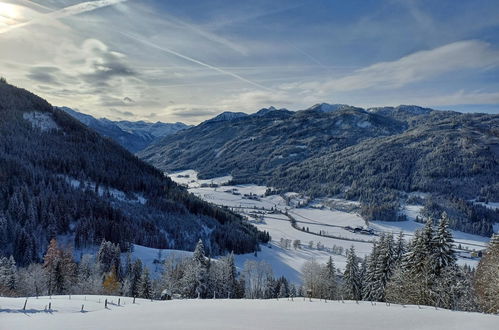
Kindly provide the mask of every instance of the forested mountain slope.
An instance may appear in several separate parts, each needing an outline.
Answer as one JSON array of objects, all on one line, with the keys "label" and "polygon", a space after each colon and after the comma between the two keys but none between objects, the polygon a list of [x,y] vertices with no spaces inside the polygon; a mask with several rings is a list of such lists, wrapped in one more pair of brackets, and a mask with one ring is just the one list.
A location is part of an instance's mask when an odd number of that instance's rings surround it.
[{"label": "forested mountain slope", "polygon": [[119,243],[123,249],[131,242],[152,247],[162,248],[193,249],[199,238],[204,240],[211,254],[232,251],[239,253],[253,251],[257,246],[257,241],[267,239],[252,226],[243,223],[239,216],[204,202],[186,192],[153,167],[146,164],[112,141],[102,137],[62,111],[54,108],[44,100],[29,92],[4,83],[0,83],[0,243],[0,255],[13,255],[20,266],[39,259],[50,238],[64,234],[78,248],[100,243],[104,239]]},{"label": "forested mountain slope", "polygon": [[138,154],[143,159],[159,168],[167,171],[192,168],[200,171],[201,176],[207,177],[228,174],[232,174],[236,180],[250,182],[266,182],[277,168],[287,168],[298,164],[311,157],[335,151],[356,144],[360,141],[377,136],[387,136],[403,131],[407,124],[355,108],[349,108],[339,111],[326,113],[312,110],[293,112],[285,110],[263,109],[255,114],[224,121],[207,121],[197,126],[164,138]]},{"label": "forested mountain slope", "polygon": [[456,229],[488,236],[492,234],[492,226],[499,217],[499,212],[473,203],[468,200],[499,201],[499,115],[469,114],[410,106],[374,108],[365,110],[343,105],[330,106],[321,104],[302,111],[272,111],[262,116],[252,115],[221,122],[207,122],[165,138],[140,153],[141,158],[166,171],[191,168],[199,171],[201,176],[208,177],[231,174],[236,182],[251,182],[271,185],[283,191],[299,191],[314,197],[335,196],[362,201],[363,207],[362,214],[367,219],[390,220],[400,219],[399,204],[411,192],[427,192],[431,197],[415,202],[424,203],[426,215],[437,217],[445,210],[451,217],[451,226]]},{"label": "forested mountain slope", "polygon": [[66,112],[84,124],[102,135],[110,138],[128,150],[134,153],[144,149],[158,139],[189,127],[188,125],[179,122],[175,123],[166,123],[158,122],[154,123],[141,121],[134,122],[130,121],[112,121],[105,118],[98,119],[90,115],[84,114],[67,107],[61,107],[60,109]]}]

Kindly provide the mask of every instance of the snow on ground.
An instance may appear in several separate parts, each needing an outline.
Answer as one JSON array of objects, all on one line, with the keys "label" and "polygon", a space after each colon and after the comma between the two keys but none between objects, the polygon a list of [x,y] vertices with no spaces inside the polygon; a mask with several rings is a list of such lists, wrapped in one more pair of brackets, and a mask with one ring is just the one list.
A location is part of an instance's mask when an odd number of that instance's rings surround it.
[{"label": "snow on ground", "polygon": [[[365,227],[366,223],[355,211],[359,206],[357,202],[328,198],[313,200],[306,209],[294,207],[307,200],[301,194],[290,192],[282,196],[277,195],[265,196],[266,186],[252,185],[222,185],[229,177],[217,178],[210,180],[197,180],[197,171],[190,170],[175,173],[170,176],[174,181],[190,186],[189,191],[211,203],[229,207],[246,217],[261,230],[269,231],[273,241],[267,246],[262,246],[262,251],[258,252],[256,257],[252,254],[236,256],[236,264],[241,270],[245,260],[266,260],[273,266],[275,276],[285,276],[293,282],[300,282],[300,272],[303,265],[307,260],[314,259],[324,264],[331,255],[338,269],[343,270],[346,262],[345,251],[353,245],[359,257],[363,257],[371,252],[372,241],[378,237],[348,231],[343,227]],[[416,230],[424,226],[414,221],[420,213],[422,207],[417,205],[405,205],[402,212],[407,216],[408,221],[397,222],[371,221],[369,225],[376,233],[389,232],[396,234],[402,231],[407,239],[410,239]],[[485,249],[489,238],[453,231],[456,242],[469,251]],[[280,247],[280,239],[301,240],[300,248],[295,250],[293,247],[286,249]],[[308,228],[309,232],[298,230],[292,227],[288,217],[281,213],[271,213],[271,209],[286,212],[297,221],[297,226]],[[467,264],[473,267],[478,263],[478,258],[458,258],[459,264]],[[213,181],[221,186],[215,187],[201,187],[201,183],[208,183]],[[337,238],[326,237],[317,235],[320,231]],[[324,248],[318,249],[316,243],[320,243]],[[343,252],[338,252],[339,247],[343,248]],[[352,241],[351,239],[364,241],[365,242]],[[308,247],[311,240],[312,248]]]},{"label": "snow on ground", "polygon": [[54,120],[51,113],[42,112],[36,111],[26,112],[23,114],[23,118],[31,123],[32,127],[39,128],[42,132],[53,130],[59,130],[60,128]]},{"label": "snow on ground", "polygon": [[482,202],[474,202],[475,204],[479,204],[488,208],[492,209],[496,210],[494,209],[499,209],[499,202],[490,202],[486,203]]},{"label": "snow on ground", "polygon": [[[102,186],[98,186],[98,192],[99,196],[103,196],[107,194],[119,201],[126,202],[145,204],[147,200],[142,193],[130,193],[128,194],[120,190],[113,188]],[[71,177],[64,175],[60,175],[66,182],[76,189],[86,189],[95,190],[96,183],[92,181],[81,181]]]},{"label": "snow on ground", "polygon": [[[158,249],[146,247],[134,244],[133,247],[133,251],[131,254],[131,259],[141,259],[143,266],[147,267],[151,273],[153,277],[159,277],[162,271],[162,265],[156,261],[163,261],[169,258],[179,259],[184,258],[188,258],[192,257],[193,252],[181,250],[165,249]],[[122,262],[124,262],[127,254],[122,254]]]},{"label": "snow on ground", "polygon": [[199,187],[204,184],[214,184],[219,185],[224,184],[232,180],[232,176],[229,175],[227,176],[206,180],[198,179],[198,172],[193,170],[184,170],[186,171],[181,171],[173,173],[167,174],[173,181],[179,184],[184,185],[190,188]]},{"label": "snow on ground", "polygon": [[[425,306],[402,305],[378,303],[373,306],[370,302],[338,301],[324,301],[296,298],[292,301],[287,299],[273,300],[192,300],[150,301],[138,298],[133,305],[132,298],[124,297],[89,296],[72,296],[70,301],[68,296],[28,298],[26,311],[22,310],[25,298],[0,298],[0,330],[30,329],[45,330],[116,329],[125,330],[146,329],[150,330],[163,329],[203,329],[207,330],[260,329],[288,330],[299,329],[368,329],[372,330],[411,329],[445,330],[450,329],[496,329],[499,322],[499,316],[465,312],[457,312]],[[104,299],[108,299],[108,309],[104,308]],[[50,301],[53,309],[45,311]],[[83,303],[85,312],[80,312]],[[120,307],[116,304],[120,298]]]}]

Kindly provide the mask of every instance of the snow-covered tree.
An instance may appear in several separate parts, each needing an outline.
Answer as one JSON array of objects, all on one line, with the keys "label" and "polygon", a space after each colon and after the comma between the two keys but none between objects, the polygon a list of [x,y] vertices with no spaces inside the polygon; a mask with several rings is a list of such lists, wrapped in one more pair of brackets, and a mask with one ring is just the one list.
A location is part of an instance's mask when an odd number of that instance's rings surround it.
[{"label": "snow-covered tree", "polygon": [[343,274],[343,287],[342,289],[345,299],[360,300],[362,297],[360,271],[359,266],[358,259],[356,255],[354,246],[352,245],[350,249],[347,252],[347,260],[344,273]]},{"label": "snow-covered tree", "polygon": [[378,248],[379,249],[376,262],[375,271],[375,278],[373,284],[372,283],[371,298],[372,300],[381,301],[385,301],[385,290],[386,286],[392,275],[395,267],[396,262],[396,258],[394,246],[393,235],[391,234],[386,234],[381,237]]},{"label": "snow-covered tree", "polygon": [[270,264],[265,261],[261,261],[247,260],[244,265],[242,274],[244,278],[245,289],[244,292],[245,297],[250,299],[265,298],[265,292],[269,279],[273,278],[272,268],[271,268]]},{"label": "snow-covered tree", "polygon": [[367,257],[366,264],[366,270],[364,276],[363,286],[363,290],[362,295],[364,300],[371,301],[375,299],[374,292],[374,286],[376,281],[377,261],[379,253],[378,242],[374,241],[373,248],[371,254]]},{"label": "snow-covered tree", "polygon": [[183,279],[182,278],[183,286],[183,293],[187,296],[193,298],[204,298],[208,292],[209,262],[206,260],[204,246],[202,240],[199,240],[197,244],[191,260],[187,263]]},{"label": "snow-covered tree", "polygon": [[16,284],[16,264],[14,259],[11,255],[9,258],[4,257],[0,258],[0,295],[4,295],[6,296],[15,294]]},{"label": "snow-covered tree", "polygon": [[25,296],[36,296],[45,295],[47,292],[46,281],[45,283],[44,277],[45,273],[42,264],[32,263],[27,267],[18,269],[18,281],[16,290],[18,294]]},{"label": "snow-covered tree", "polygon": [[111,242],[103,240],[100,246],[99,250],[97,254],[97,260],[101,268],[101,273],[109,273],[114,265],[116,272],[120,271],[121,250],[118,244],[114,244]]},{"label": "snow-covered tree", "polygon": [[337,298],[338,294],[336,274],[336,269],[332,257],[330,256],[328,261],[321,271],[321,277],[320,281],[321,291],[320,296],[325,299],[332,300]]},{"label": "snow-covered tree", "polygon": [[75,293],[86,294],[96,294],[100,293],[102,286],[102,279],[99,268],[95,261],[95,259],[92,255],[86,254],[82,256],[78,266],[77,284],[76,284]]},{"label": "snow-covered tree", "polygon": [[434,250],[430,261],[432,268],[433,273],[437,276],[447,267],[453,267],[456,261],[455,252],[453,246],[454,241],[451,233],[448,227],[449,221],[447,214],[444,212],[440,220],[437,230],[433,239],[433,248]]},{"label": "snow-covered tree", "polygon": [[312,297],[320,297],[321,292],[321,273],[322,269],[319,263],[314,259],[305,262],[302,268],[302,278],[304,289],[307,293],[310,293]]}]

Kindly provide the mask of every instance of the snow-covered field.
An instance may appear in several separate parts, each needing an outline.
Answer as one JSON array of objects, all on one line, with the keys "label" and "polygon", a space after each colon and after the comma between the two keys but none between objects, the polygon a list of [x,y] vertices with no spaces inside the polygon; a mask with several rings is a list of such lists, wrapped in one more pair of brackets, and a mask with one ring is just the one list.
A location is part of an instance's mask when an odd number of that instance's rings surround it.
[{"label": "snow-covered field", "polygon": [[[265,260],[272,264],[276,276],[285,276],[295,283],[300,281],[299,273],[303,264],[313,258],[320,262],[326,262],[330,255],[339,269],[343,269],[346,261],[345,252],[338,254],[338,248],[345,250],[353,245],[360,258],[371,252],[372,241],[378,237],[348,231],[343,227],[365,227],[367,223],[356,213],[357,203],[338,199],[319,199],[308,204],[314,207],[298,208],[297,205],[308,199],[296,193],[288,193],[283,196],[276,195],[264,196],[267,187],[249,184],[241,185],[225,185],[231,178],[230,176],[208,180],[197,180],[197,171],[189,170],[170,174],[173,180],[188,186],[190,191],[201,198],[214,204],[227,206],[246,217],[262,230],[268,231],[272,237],[271,247],[263,247],[256,258],[253,254],[236,256],[237,265],[240,269],[247,259]],[[407,204],[402,210],[409,220],[401,222],[388,222],[378,221],[370,222],[369,227],[377,233],[390,232],[397,234],[402,231],[407,239],[411,238],[415,231],[424,225],[413,221],[420,214],[421,206]],[[489,238],[453,231],[456,244],[461,244],[462,248],[471,251],[484,249]],[[301,244],[299,249],[279,247],[281,239],[300,240]],[[479,259],[459,257],[457,261],[461,264],[467,264],[473,267],[477,265]],[[308,228],[309,232],[293,229],[285,212],[295,219],[299,228]],[[217,183],[216,187],[200,187],[204,184]],[[334,238],[316,235],[321,232]],[[282,213],[269,212],[272,208]],[[323,247],[318,250],[317,243]]]},{"label": "snow-covered field", "polygon": [[[422,306],[387,305],[383,303],[372,304],[368,302],[340,301],[324,301],[296,298],[292,301],[287,299],[273,300],[192,300],[152,301],[137,299],[134,305],[131,298],[123,297],[89,296],[72,296],[70,301],[68,296],[53,296],[51,300],[47,297],[29,298],[25,311],[22,310],[25,298],[0,298],[0,330],[32,329],[43,330],[113,329],[125,330],[146,329],[150,330],[163,329],[214,329],[218,330],[249,329],[283,329],[287,330],[298,329],[368,329],[372,330],[405,329],[433,329],[437,330],[456,329],[496,329],[499,322],[499,316],[445,310]],[[104,299],[108,299],[108,309],[104,307]],[[52,310],[47,310],[50,301]],[[120,306],[116,305],[120,298]]]}]

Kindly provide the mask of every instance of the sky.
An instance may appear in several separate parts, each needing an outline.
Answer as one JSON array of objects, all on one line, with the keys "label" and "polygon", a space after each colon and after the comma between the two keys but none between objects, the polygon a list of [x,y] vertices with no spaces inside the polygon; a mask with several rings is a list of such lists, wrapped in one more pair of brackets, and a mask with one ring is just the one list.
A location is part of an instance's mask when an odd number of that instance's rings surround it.
[{"label": "sky", "polygon": [[340,103],[363,107],[388,106],[410,104],[467,112],[485,112],[499,114],[499,1],[495,0],[420,0],[351,0],[347,1],[297,0],[213,0],[209,1],[187,0],[96,0],[92,1],[72,0],[0,0],[0,74],[13,84],[27,89],[45,98],[54,105],[70,107],[97,117],[105,117],[115,120],[135,120],[198,123],[225,111],[255,112],[269,106],[294,110],[305,109],[317,103]]}]

